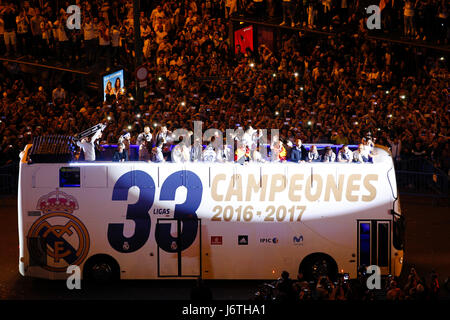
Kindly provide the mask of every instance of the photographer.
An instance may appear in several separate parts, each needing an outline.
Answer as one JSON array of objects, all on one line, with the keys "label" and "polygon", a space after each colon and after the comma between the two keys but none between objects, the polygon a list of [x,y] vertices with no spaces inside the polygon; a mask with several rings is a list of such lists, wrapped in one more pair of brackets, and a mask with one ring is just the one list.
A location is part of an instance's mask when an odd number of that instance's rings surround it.
[{"label": "photographer", "polygon": [[335,288],[334,284],[333,284],[327,276],[321,276],[321,277],[316,286],[317,299],[320,300],[331,300],[333,297],[333,292]]}]

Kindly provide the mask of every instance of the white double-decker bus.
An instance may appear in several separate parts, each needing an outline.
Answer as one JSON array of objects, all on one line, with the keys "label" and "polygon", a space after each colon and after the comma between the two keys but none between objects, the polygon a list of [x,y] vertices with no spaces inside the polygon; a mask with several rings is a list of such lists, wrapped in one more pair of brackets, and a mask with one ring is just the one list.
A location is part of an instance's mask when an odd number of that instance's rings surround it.
[{"label": "white double-decker bus", "polygon": [[274,279],[284,270],[294,275],[301,272],[310,279],[325,271],[333,278],[339,273],[347,273],[354,279],[360,266],[378,265],[383,274],[400,275],[403,258],[402,221],[392,157],[387,149],[376,145],[373,163],[356,164],[332,163],[250,163],[246,165],[231,163],[193,163],[97,162],[29,163],[30,144],[21,155],[18,201],[18,219],[20,248],[19,267],[21,275],[51,279],[66,279],[68,265],[79,265],[85,278],[155,279],[201,277],[205,279]]}]

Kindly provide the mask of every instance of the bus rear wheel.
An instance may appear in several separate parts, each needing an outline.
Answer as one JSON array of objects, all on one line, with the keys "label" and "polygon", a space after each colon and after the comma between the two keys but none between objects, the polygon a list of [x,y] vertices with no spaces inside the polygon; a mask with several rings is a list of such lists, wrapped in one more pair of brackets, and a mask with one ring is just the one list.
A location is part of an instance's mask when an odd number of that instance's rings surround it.
[{"label": "bus rear wheel", "polygon": [[332,257],[324,253],[316,253],[309,255],[303,259],[299,267],[299,273],[302,273],[304,277],[307,281],[318,281],[321,276],[328,276],[332,281],[336,280],[338,273],[337,263],[335,261]]},{"label": "bus rear wheel", "polygon": [[84,279],[91,282],[98,283],[110,283],[116,280],[120,280],[120,269],[118,263],[111,257],[107,255],[97,255],[92,257],[85,263],[84,268]]}]

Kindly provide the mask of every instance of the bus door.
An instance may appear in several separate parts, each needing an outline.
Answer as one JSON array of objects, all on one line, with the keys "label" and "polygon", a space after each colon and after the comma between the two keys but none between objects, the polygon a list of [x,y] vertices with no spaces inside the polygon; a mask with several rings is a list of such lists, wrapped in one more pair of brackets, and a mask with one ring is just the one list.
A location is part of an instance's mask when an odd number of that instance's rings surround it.
[{"label": "bus door", "polygon": [[165,241],[157,241],[158,277],[201,277],[201,219],[186,219],[158,218],[156,228],[156,237],[165,234]]},{"label": "bus door", "polygon": [[358,271],[360,266],[364,265],[367,267],[371,265],[376,265],[379,267],[382,274],[388,274],[391,272],[390,267],[390,245],[391,241],[390,237],[391,233],[391,220],[358,220],[358,243],[357,253],[358,261]]}]

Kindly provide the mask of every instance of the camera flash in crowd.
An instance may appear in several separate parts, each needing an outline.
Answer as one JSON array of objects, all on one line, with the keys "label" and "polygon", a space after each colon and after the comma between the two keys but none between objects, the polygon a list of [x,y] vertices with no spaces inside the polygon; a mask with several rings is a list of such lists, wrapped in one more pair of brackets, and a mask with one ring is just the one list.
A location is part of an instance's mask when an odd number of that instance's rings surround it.
[{"label": "camera flash in crowd", "polygon": [[445,58],[442,56],[441,58],[440,56],[440,59],[442,62]]},{"label": "camera flash in crowd", "polygon": [[309,121],[306,123],[310,126],[312,123],[313,122]]},{"label": "camera flash in crowd", "polygon": [[400,99],[404,100],[406,97],[405,95],[400,95]]},{"label": "camera flash in crowd", "polygon": [[185,106],[185,102],[183,100],[181,103],[182,106]]},{"label": "camera flash in crowd", "polygon": [[276,77],[276,73],[273,73],[272,76],[275,77]]},{"label": "camera flash in crowd", "polygon": [[136,117],[139,118],[141,117],[141,114],[137,114]]},{"label": "camera flash in crowd", "polygon": [[389,94],[389,90],[386,90],[385,93],[388,94]]},{"label": "camera flash in crowd", "polygon": [[298,72],[295,72],[294,75],[294,77],[298,77],[299,73],[298,75]]},{"label": "camera flash in crowd", "polygon": [[128,125],[128,129],[131,130],[132,128],[132,126],[130,125]]},{"label": "camera flash in crowd", "polygon": [[252,68],[255,66],[253,62],[248,65]]},{"label": "camera flash in crowd", "polygon": [[158,77],[158,81],[162,81],[162,77]]},{"label": "camera flash in crowd", "polygon": [[279,112],[277,111],[276,110],[275,115],[279,115]]},{"label": "camera flash in crowd", "polygon": [[303,91],[305,89],[302,87],[300,87],[300,90]]},{"label": "camera flash in crowd", "polygon": [[392,114],[389,114],[388,117],[391,118],[392,118]]},{"label": "camera flash in crowd", "polygon": [[111,120],[111,116],[107,116],[107,120],[110,121]]},{"label": "camera flash in crowd", "polygon": [[154,123],[153,126],[156,127],[157,127],[157,123]]}]

